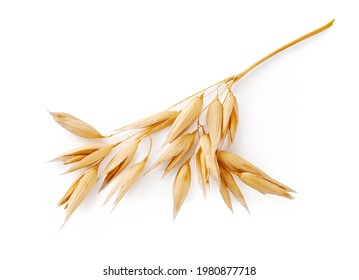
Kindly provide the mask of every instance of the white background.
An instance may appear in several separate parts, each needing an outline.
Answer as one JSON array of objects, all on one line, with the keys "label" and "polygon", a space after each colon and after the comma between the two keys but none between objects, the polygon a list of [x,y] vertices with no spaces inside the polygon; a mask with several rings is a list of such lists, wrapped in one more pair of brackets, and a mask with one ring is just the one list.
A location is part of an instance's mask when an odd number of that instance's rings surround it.
[{"label": "white background", "polygon": [[[197,266],[256,266],[258,275],[247,279],[358,279],[358,157],[359,88],[358,83],[358,22],[355,1],[158,1],[0,1],[1,174],[1,256],[0,279],[107,279],[101,271],[108,266],[183,268],[195,270]],[[141,179],[126,196],[114,212],[110,213],[110,207],[101,207],[107,193],[97,194],[97,186],[63,229],[59,231],[65,212],[55,206],[77,175],[60,175],[67,168],[46,161],[67,150],[86,142],[71,135],[56,124],[46,110],[67,112],[87,121],[105,133],[168,107],[183,98],[224,78],[237,73],[279,46],[328,22],[333,18],[337,20],[331,29],[273,58],[241,80],[235,88],[241,118],[236,142],[232,149],[276,178],[298,191],[293,201],[271,196],[264,196],[246,187],[241,187],[251,211],[250,216],[236,203],[233,215],[226,208],[214,184],[206,201],[195,179],[176,221],[172,223],[172,186],[173,174],[160,181],[161,168]],[[121,279],[172,279],[168,277],[130,277]],[[212,279],[233,279],[241,277],[223,276]],[[202,279],[193,274],[182,279]],[[156,143],[163,141],[165,133],[156,138]],[[159,154],[159,143],[151,160]]]}]

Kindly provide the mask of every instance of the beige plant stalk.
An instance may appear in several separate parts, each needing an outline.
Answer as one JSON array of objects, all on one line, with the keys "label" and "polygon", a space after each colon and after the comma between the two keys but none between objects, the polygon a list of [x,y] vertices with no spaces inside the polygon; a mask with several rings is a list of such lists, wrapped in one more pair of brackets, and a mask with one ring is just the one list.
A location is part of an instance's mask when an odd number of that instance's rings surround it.
[{"label": "beige plant stalk", "polygon": [[[114,185],[105,202],[106,203],[117,194],[114,204],[116,206],[123,197],[143,174],[151,152],[152,144],[152,135],[166,128],[170,127],[168,135],[164,142],[165,150],[146,172],[165,164],[164,175],[177,168],[175,179],[173,185],[173,217],[175,218],[184,202],[190,187],[192,174],[191,167],[191,162],[194,158],[199,183],[202,188],[204,195],[208,194],[211,177],[215,180],[222,198],[229,209],[233,211],[231,195],[249,212],[247,204],[237,182],[241,182],[262,193],[276,195],[291,199],[293,190],[285,185],[272,178],[261,170],[241,157],[223,149],[224,140],[228,138],[229,145],[233,143],[239,119],[237,100],[232,90],[233,85],[256,67],[275,55],[292,46],[329,28],[333,24],[334,19],[325,25],[283,46],[264,57],[240,73],[224,79],[196,93],[177,103],[168,109],[116,130],[112,135],[104,136],[89,124],[67,113],[51,113],[57,123],[70,132],[80,137],[95,139],[92,143],[77,148],[62,154],[53,160],[73,165],[65,174],[87,168],[71,186],[59,203],[59,206],[64,206],[67,212],[65,223],[86,197],[97,181],[102,180],[101,191],[114,181]],[[139,145],[147,138],[151,141],[147,156],[142,160],[132,165],[132,160],[138,150]],[[98,172],[101,163],[119,145],[119,149],[99,174]],[[113,136],[132,130],[135,131],[120,142],[111,141]],[[188,100],[181,110],[177,111],[172,109]],[[206,123],[200,123],[203,115]]]}]

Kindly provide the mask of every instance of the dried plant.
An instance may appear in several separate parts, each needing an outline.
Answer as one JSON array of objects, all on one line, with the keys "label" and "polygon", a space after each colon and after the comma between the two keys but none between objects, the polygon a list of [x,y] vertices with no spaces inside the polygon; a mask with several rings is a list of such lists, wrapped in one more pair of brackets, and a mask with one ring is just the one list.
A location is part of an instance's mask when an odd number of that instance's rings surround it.
[{"label": "dried plant", "polygon": [[[191,162],[194,158],[199,182],[205,196],[208,192],[211,177],[216,181],[221,195],[228,208],[233,212],[231,195],[249,212],[247,204],[235,178],[252,188],[264,194],[276,195],[291,199],[293,190],[285,185],[277,181],[258,168],[241,157],[223,149],[224,141],[228,137],[228,145],[233,143],[239,119],[237,100],[232,91],[233,85],[253,69],[273,56],[294,45],[329,28],[333,24],[333,20],[325,25],[285,45],[264,57],[240,73],[222,80],[213,85],[202,90],[177,103],[168,109],[116,130],[112,135],[105,136],[89,124],[67,113],[51,113],[57,123],[70,132],[80,137],[92,139],[102,139],[64,153],[53,160],[73,165],[66,173],[87,168],[71,186],[59,203],[59,206],[64,206],[66,213],[65,223],[85,198],[98,180],[103,180],[99,192],[114,181],[114,185],[105,202],[106,203],[117,194],[114,204],[115,207],[127,192],[143,174],[151,152],[152,144],[152,135],[170,126],[168,135],[163,145],[168,145],[162,154],[152,165],[147,172],[163,164],[167,164],[164,171],[164,175],[177,167],[177,171],[173,185],[173,218],[177,215],[188,193],[191,182]],[[131,165],[132,160],[138,150],[139,145],[146,138],[150,138],[150,146],[147,156],[141,161]],[[98,170],[101,163],[117,146],[121,146],[118,151],[104,168],[98,176]],[[136,131],[126,138],[120,141],[113,141],[114,137],[124,132]],[[187,101],[189,101],[181,110],[177,111],[172,109]],[[205,123],[201,123],[202,115],[205,119]],[[102,142],[106,139],[109,143]]]}]

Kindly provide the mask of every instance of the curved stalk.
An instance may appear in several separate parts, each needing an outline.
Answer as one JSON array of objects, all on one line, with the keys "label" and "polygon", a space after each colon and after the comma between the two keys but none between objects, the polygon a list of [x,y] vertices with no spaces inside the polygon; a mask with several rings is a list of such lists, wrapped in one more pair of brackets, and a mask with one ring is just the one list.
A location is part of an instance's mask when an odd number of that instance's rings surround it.
[{"label": "curved stalk", "polygon": [[200,91],[189,96],[168,108],[167,110],[169,110],[174,107],[191,98],[197,95],[202,94],[207,90],[210,88],[214,87],[222,83],[226,83],[230,82],[229,87],[230,89],[233,85],[233,84],[239,80],[255,68],[267,60],[281,52],[299,43],[300,42],[305,40],[329,28],[333,25],[334,21],[334,19],[332,19],[332,20],[323,26],[308,33],[286,44],[274,51],[270,53],[250,66],[246,69],[240,73],[224,79]]},{"label": "curved stalk", "polygon": [[237,82],[240,79],[251,71],[256,67],[272,57],[281,52],[299,43],[300,42],[305,40],[329,28],[333,25],[334,19],[329,22],[323,26],[304,35],[294,40],[283,46],[272,52],[253,64],[246,69],[242,72],[237,75],[228,78],[228,82],[229,81],[233,79],[234,81],[233,83]]}]

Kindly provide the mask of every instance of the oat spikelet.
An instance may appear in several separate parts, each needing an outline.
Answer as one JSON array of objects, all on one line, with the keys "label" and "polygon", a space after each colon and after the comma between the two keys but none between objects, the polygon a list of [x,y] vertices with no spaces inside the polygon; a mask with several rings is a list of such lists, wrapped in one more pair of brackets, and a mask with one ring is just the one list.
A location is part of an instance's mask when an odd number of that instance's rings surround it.
[{"label": "oat spikelet", "polygon": [[58,161],[62,161],[65,165],[80,161],[81,160],[85,157],[87,156],[85,155],[70,155],[68,156],[61,156],[52,160],[48,161],[51,162]]},{"label": "oat spikelet", "polygon": [[65,165],[77,162],[81,160],[88,155],[74,155],[76,156],[71,156],[65,159],[64,162]]},{"label": "oat spikelet", "polygon": [[189,138],[189,139],[186,145],[182,151],[178,154],[172,158],[167,166],[163,175],[164,176],[180,163],[180,162],[186,155],[191,148],[194,142],[195,138],[195,132],[190,135],[193,137]]},{"label": "oat spikelet", "polygon": [[200,116],[203,104],[203,95],[201,95],[193,98],[185,107],[180,113],[177,117],[172,126],[166,141],[165,144],[170,143],[171,143],[180,135],[191,126],[196,119]]},{"label": "oat spikelet", "polygon": [[198,149],[201,148],[203,153],[206,160],[206,163],[209,168],[210,172],[214,177],[219,184],[220,182],[220,175],[218,163],[216,154],[212,152],[212,148],[210,139],[208,135],[207,134],[203,134],[200,139],[196,152],[198,152]]},{"label": "oat spikelet", "polygon": [[81,174],[69,188],[65,194],[62,198],[58,203],[58,207],[59,206],[65,205],[64,206],[66,210],[66,205],[69,199],[76,188],[79,182],[83,176],[85,174]]},{"label": "oat spikelet", "polygon": [[221,178],[221,182],[219,187],[220,193],[224,201],[229,209],[233,212],[232,204],[230,194],[227,186],[226,183],[223,178]]},{"label": "oat spikelet", "polygon": [[[137,150],[139,142],[139,141],[136,140],[129,143],[122,148],[117,153],[111,160],[102,172],[100,176],[98,177],[102,177],[109,173],[122,163],[128,158],[132,159]],[[122,170],[127,166],[123,166]]]},{"label": "oat spikelet", "polygon": [[70,188],[63,198],[59,203],[59,205],[63,205],[65,202],[66,213],[66,217],[63,226],[64,226],[73,213],[86,197],[88,195],[96,181],[97,176],[97,172],[98,166],[96,166],[89,169],[82,174],[75,182]]},{"label": "oat spikelet", "polygon": [[209,171],[206,163],[206,159],[203,152],[202,151],[201,147],[196,153],[195,157],[196,159],[196,166],[198,177],[199,183],[202,189],[204,196],[205,197],[206,197],[208,188],[209,186]]},{"label": "oat spikelet", "polygon": [[233,173],[238,174],[242,173],[243,172],[249,172],[260,175],[265,175],[265,173],[261,170],[250,163],[241,157],[230,152],[224,151],[220,151],[218,154],[218,159],[221,163],[225,167]]},{"label": "oat spikelet", "polygon": [[219,98],[216,98],[209,104],[206,116],[206,120],[208,129],[208,133],[211,141],[212,149],[212,153],[215,153],[220,144],[222,136],[222,128],[223,114],[223,110],[222,105],[218,99]]},{"label": "oat spikelet", "polygon": [[223,103],[223,116],[222,121],[223,119],[222,128],[222,133],[223,137],[225,136],[228,130],[230,118],[231,117],[234,106],[234,102],[235,102],[233,94],[228,94],[230,95],[227,95]]},{"label": "oat spikelet", "polygon": [[191,171],[189,161],[188,161],[182,165],[178,171],[175,178],[173,188],[173,219],[175,219],[188,193],[191,180]]},{"label": "oat spikelet", "polygon": [[235,180],[232,175],[228,170],[221,166],[220,167],[221,179],[221,183],[223,179],[223,182],[233,195],[236,199],[248,212],[249,214],[249,210],[246,202],[243,195],[238,186]]},{"label": "oat spikelet", "polygon": [[120,132],[132,129],[136,129],[147,128],[151,126],[156,126],[170,119],[175,118],[178,116],[179,112],[177,111],[164,111],[150,116],[146,118],[140,120],[132,124],[122,127],[116,131]]},{"label": "oat spikelet", "polygon": [[[189,148],[187,147],[192,145],[195,137],[195,132],[191,132],[193,133],[188,133],[180,136],[170,144],[170,145],[166,150],[158,159],[147,172],[148,172],[165,162],[172,160],[175,157],[180,154],[187,149]],[[170,166],[172,170],[172,168],[174,166]]]},{"label": "oat spikelet", "polygon": [[239,177],[244,183],[256,190],[263,193],[271,194],[280,196],[285,197],[291,199],[293,198],[289,193],[277,185],[271,182],[260,176],[247,172],[243,172]]},{"label": "oat spikelet", "polygon": [[[151,125],[144,129],[139,134],[136,139],[142,139],[148,136],[152,135],[157,132],[173,124],[173,123],[178,115],[179,114],[177,114],[164,121],[160,123]],[[178,113],[180,113],[179,111]]]},{"label": "oat spikelet", "polygon": [[50,113],[54,118],[55,121],[61,126],[70,132],[80,137],[89,138],[104,138],[104,136],[99,133],[94,127],[87,123],[67,113],[61,112],[50,112]]},{"label": "oat spikelet", "polygon": [[146,164],[148,159],[148,157],[147,156],[144,160],[133,165],[123,173],[122,173],[120,177],[111,191],[104,203],[105,204],[111,199],[116,192],[118,192],[118,194],[114,204],[114,209],[126,193],[140,176],[141,175]]},{"label": "oat spikelet", "polygon": [[230,119],[229,126],[230,138],[230,142],[233,143],[234,141],[235,136],[238,124],[238,112],[237,105],[235,102],[235,106]]},{"label": "oat spikelet", "polygon": [[72,167],[67,171],[63,174],[71,173],[72,172],[88,166],[102,160],[104,158],[110,153],[114,146],[115,145],[106,144],[105,146],[91,153],[78,162],[77,163],[77,164]]},{"label": "oat spikelet", "polygon": [[121,173],[129,164],[132,160],[133,157],[128,157],[115,168],[110,172],[106,174],[105,178],[99,190],[99,192],[100,192],[107,187],[109,183]]},{"label": "oat spikelet", "polygon": [[226,135],[229,131],[229,139],[231,143],[233,143],[238,124],[239,117],[238,112],[238,105],[236,97],[231,93],[226,97],[226,98],[223,105],[223,121],[222,132],[222,136],[224,139]]},{"label": "oat spikelet", "polygon": [[74,149],[68,151],[62,154],[58,157],[53,160],[53,161],[57,161],[57,160],[61,161],[66,160],[71,157],[79,155],[88,155],[93,152],[105,146],[109,144],[107,144],[102,142],[95,142],[97,143],[92,143],[78,147]]},{"label": "oat spikelet", "polygon": [[258,175],[275,184],[282,189],[286,191],[292,192],[296,192],[294,190],[287,186],[275,180],[258,168],[241,157],[232,153],[225,151],[220,151],[218,154],[218,159],[223,166],[233,173],[239,176],[241,173],[245,172],[249,172]]}]

